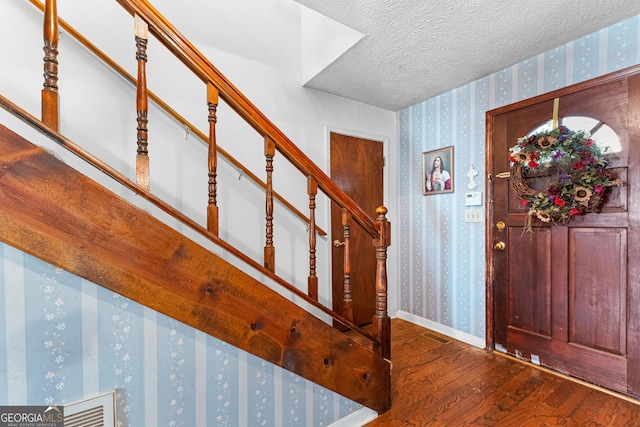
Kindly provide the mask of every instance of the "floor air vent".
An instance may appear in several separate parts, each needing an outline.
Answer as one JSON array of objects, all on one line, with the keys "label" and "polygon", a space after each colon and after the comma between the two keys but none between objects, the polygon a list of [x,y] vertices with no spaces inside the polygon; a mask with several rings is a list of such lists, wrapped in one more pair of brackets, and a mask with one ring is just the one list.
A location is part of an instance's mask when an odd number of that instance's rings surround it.
[{"label": "floor air vent", "polygon": [[443,337],[427,332],[426,332],[422,335],[441,344],[449,344],[451,341]]},{"label": "floor air vent", "polygon": [[115,427],[116,423],[115,408],[115,390],[108,393],[66,405],[64,408],[64,427]]}]

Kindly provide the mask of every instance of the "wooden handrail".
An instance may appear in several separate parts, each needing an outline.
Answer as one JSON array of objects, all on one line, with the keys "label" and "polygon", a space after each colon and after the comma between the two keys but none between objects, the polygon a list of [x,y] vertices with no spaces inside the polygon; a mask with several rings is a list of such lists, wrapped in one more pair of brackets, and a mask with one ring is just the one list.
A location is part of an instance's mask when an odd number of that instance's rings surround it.
[{"label": "wooden handrail", "polygon": [[349,210],[354,218],[373,239],[380,239],[380,230],[372,218],[368,215],[314,163],[278,128],[259,110],[223,75],[170,23],[146,0],[115,0],[133,16],[138,15],[148,23],[150,32],[186,66],[206,84],[212,83],[219,91],[221,98],[263,137],[273,140],[279,152],[283,154],[298,170],[306,176],[313,176],[324,193],[341,207]]},{"label": "wooden handrail", "polygon": [[377,338],[342,316],[334,312],[315,300],[228,243],[221,239],[187,216],[129,179],[124,175],[101,160],[88,152],[41,121],[0,94],[0,107],[4,109],[86,162],[125,187],[205,237],[262,274],[269,278],[311,305],[370,340],[375,344],[380,344]]},{"label": "wooden handrail", "polygon": [[[63,19],[59,19],[59,26],[66,32],[73,37],[86,48],[131,84],[135,86],[137,82],[136,78],[130,74],[123,68],[96,46],[89,41]],[[199,138],[202,142],[208,144],[208,137],[185,118],[176,111],[158,96],[149,89],[146,94],[153,102],[192,134]],[[266,190],[266,183],[244,166],[230,154],[218,145],[216,151],[235,167],[241,171],[243,175],[247,177]],[[272,196],[290,211],[307,223],[311,222],[304,214],[278,193],[274,191]],[[30,0],[28,1],[43,12],[46,6],[37,0]],[[322,236],[326,236],[327,232],[316,224],[315,229],[318,234]]]}]

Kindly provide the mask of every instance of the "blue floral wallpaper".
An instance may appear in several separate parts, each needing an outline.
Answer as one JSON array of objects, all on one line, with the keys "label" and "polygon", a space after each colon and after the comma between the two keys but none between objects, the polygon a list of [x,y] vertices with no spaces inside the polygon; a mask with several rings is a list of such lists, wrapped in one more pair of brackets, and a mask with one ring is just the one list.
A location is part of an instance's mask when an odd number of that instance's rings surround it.
[{"label": "blue floral wallpaper", "polygon": [[325,426],[359,409],[360,405],[214,338],[0,242],[0,405],[24,405],[65,404],[116,389],[120,426]]},{"label": "blue floral wallpaper", "polygon": [[[485,199],[485,115],[486,111],[637,64],[640,56],[638,17],[633,17],[481,79],[401,111],[398,115],[399,140],[398,183],[400,218],[398,243],[400,248],[399,285],[399,312],[427,321],[467,337],[469,342],[485,342],[485,223],[465,223],[465,196],[469,180],[466,175],[472,165],[479,173],[475,180]],[[422,196],[422,152],[454,145],[455,171],[454,193]]]}]

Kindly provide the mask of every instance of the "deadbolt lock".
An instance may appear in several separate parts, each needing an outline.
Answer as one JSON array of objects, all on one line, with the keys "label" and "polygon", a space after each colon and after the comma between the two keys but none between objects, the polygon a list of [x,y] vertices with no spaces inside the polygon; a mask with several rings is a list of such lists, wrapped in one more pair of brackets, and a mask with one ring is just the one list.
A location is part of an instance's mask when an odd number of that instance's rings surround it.
[{"label": "deadbolt lock", "polygon": [[505,222],[501,221],[500,221],[496,223],[496,228],[500,231],[504,230],[506,226]]}]

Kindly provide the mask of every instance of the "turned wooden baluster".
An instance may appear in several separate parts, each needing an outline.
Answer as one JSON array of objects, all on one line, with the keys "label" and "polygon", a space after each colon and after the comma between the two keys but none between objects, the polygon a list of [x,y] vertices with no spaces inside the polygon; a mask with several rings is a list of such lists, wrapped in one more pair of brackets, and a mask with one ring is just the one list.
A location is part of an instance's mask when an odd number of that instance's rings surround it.
[{"label": "turned wooden baluster", "polygon": [[267,175],[266,182],[266,242],[264,250],[264,267],[273,272],[275,271],[275,248],[273,244],[273,187],[272,182],[273,162],[273,158],[275,154],[275,142],[270,138],[265,136],[265,143],[266,171]]},{"label": "turned wooden baluster", "polygon": [[208,162],[208,191],[209,195],[207,213],[207,224],[208,230],[217,236],[219,231],[217,197],[217,152],[216,133],[217,111],[219,92],[211,83],[207,83],[207,90],[209,133]]},{"label": "turned wooden baluster", "polygon": [[316,180],[312,176],[308,176],[308,189],[310,214],[309,231],[309,266],[308,289],[308,295],[315,300],[318,301],[318,279],[316,275],[316,225],[315,220],[316,198],[318,185]]},{"label": "turned wooden baluster", "polygon": [[56,0],[48,0],[45,2],[44,19],[44,45],[43,49],[45,54],[44,59],[44,81],[43,88],[41,92],[41,102],[42,122],[56,130],[59,130],[59,110],[58,75],[58,26],[57,5]]},{"label": "turned wooden baluster", "polygon": [[350,281],[351,270],[350,249],[350,228],[351,216],[346,208],[342,208],[343,241],[344,248],[343,255],[344,272],[343,293],[343,311],[342,315],[348,320],[353,321],[353,311],[352,288]]},{"label": "turned wooden baluster", "polygon": [[390,225],[386,217],[387,209],[382,206],[376,209],[377,216],[376,220],[380,233],[380,238],[375,240],[374,244],[376,248],[376,282],[375,286],[376,298],[375,297],[376,304],[375,313],[373,317],[373,334],[379,340],[379,344],[374,345],[376,352],[386,359],[390,359],[390,319],[387,312],[387,249],[391,242],[390,229]]},{"label": "turned wooden baluster", "polygon": [[138,66],[136,100],[137,124],[137,145],[136,168],[136,179],[139,186],[146,190],[149,190],[149,168],[148,145],[148,99],[146,79],[146,68],[147,56],[146,52],[148,39],[148,24],[137,15],[134,17],[135,21],[136,58]]}]

